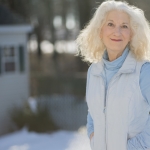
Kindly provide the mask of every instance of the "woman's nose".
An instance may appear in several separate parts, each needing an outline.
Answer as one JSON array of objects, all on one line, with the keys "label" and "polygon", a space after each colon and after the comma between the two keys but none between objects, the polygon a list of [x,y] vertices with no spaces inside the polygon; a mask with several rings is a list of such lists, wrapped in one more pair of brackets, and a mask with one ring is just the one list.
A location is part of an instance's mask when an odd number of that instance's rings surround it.
[{"label": "woman's nose", "polygon": [[121,28],[119,27],[115,27],[114,31],[114,35],[119,36],[121,33]]}]

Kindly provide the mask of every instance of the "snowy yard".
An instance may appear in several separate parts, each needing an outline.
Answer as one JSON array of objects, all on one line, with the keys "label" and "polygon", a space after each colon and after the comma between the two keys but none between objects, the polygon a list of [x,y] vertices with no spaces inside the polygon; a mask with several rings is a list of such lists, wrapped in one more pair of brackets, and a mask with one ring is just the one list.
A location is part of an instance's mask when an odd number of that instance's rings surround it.
[{"label": "snowy yard", "polygon": [[80,129],[79,130],[78,132],[68,131],[63,131],[63,130],[52,133],[42,133],[28,132],[26,128],[23,129],[17,132],[16,132],[6,135],[0,137],[0,150],[90,150],[90,146],[85,127]]}]

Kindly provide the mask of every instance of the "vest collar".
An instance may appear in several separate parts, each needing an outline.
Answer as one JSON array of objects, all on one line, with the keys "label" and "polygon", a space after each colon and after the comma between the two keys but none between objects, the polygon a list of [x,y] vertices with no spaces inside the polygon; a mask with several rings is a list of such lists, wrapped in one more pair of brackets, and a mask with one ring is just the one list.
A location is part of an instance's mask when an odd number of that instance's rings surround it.
[{"label": "vest collar", "polygon": [[[135,70],[137,62],[136,59],[131,51],[129,51],[129,53],[122,66],[117,73],[117,75],[119,75],[123,73],[133,73]],[[91,69],[91,73],[96,76],[101,76],[104,69],[104,65],[103,61],[100,61],[94,64],[91,65],[93,65]]]}]

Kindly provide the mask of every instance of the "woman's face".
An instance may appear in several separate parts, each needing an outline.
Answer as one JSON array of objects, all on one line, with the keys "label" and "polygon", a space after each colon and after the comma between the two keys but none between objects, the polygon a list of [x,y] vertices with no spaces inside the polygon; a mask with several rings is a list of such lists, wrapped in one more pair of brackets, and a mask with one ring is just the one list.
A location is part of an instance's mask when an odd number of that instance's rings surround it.
[{"label": "woman's face", "polygon": [[129,16],[125,13],[121,11],[114,10],[110,12],[109,12],[107,16],[106,21],[103,26],[101,30],[100,37],[101,38],[103,42],[106,47],[107,51],[111,53],[111,52],[115,53],[122,54],[123,51],[130,40],[131,38],[131,32]]}]

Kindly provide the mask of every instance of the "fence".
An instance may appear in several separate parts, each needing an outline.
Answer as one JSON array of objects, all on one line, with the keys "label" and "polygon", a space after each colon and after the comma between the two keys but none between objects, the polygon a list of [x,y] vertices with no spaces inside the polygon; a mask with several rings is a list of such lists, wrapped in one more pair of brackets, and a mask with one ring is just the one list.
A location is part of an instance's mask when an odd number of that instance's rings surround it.
[{"label": "fence", "polygon": [[37,99],[38,103],[44,104],[48,107],[50,115],[53,121],[56,125],[58,127],[62,129],[69,130],[76,130],[80,127],[86,125],[87,111],[88,110],[87,105],[85,100],[82,100],[71,95],[54,95],[52,96],[41,96]]}]

